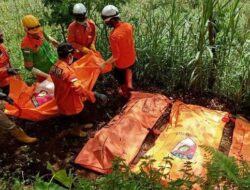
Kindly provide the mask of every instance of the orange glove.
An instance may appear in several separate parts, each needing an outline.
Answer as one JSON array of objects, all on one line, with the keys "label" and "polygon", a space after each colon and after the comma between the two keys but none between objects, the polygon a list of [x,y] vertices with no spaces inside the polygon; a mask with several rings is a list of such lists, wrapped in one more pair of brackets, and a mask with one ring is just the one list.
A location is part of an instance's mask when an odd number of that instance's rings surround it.
[{"label": "orange glove", "polygon": [[81,51],[85,54],[86,54],[91,50],[86,47],[82,47]]}]

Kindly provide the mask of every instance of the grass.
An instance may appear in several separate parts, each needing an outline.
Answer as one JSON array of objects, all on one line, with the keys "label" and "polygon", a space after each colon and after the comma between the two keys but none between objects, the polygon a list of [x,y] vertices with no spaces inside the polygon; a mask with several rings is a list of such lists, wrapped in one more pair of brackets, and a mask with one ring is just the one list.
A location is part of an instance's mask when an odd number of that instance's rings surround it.
[{"label": "grass", "polygon": [[5,39],[5,44],[7,47],[8,51],[10,55],[11,63],[13,67],[21,69],[21,75],[27,80],[33,76],[23,68],[23,59],[21,49],[20,47],[21,41],[25,34],[22,27],[21,22],[22,17],[27,14],[33,14],[39,17],[43,15],[43,11],[44,9],[42,4],[40,0],[10,0],[6,1],[6,0],[0,2],[0,12],[1,10],[0,19],[0,25],[1,29],[4,33]]},{"label": "grass", "polygon": [[[177,88],[188,89],[200,92],[208,90],[218,94],[225,95],[234,100],[237,106],[241,104],[250,95],[249,84],[249,67],[250,55],[249,51],[250,41],[250,36],[249,32],[250,24],[250,15],[248,9],[250,5],[249,1],[229,0],[209,0],[205,1],[197,0],[172,0],[168,1],[160,0],[156,0],[152,1],[148,0],[141,2],[137,0],[132,0],[122,6],[116,3],[121,11],[122,20],[131,22],[135,27],[135,40],[137,52],[137,62],[135,70],[136,81],[140,81],[143,84],[159,85],[171,91]],[[19,21],[23,15],[31,13],[39,17],[45,25],[45,31],[55,37],[61,42],[63,39],[60,26],[51,24],[60,22],[60,15],[53,14],[50,18],[51,12],[49,9],[44,7],[41,0],[29,1],[20,0],[18,6],[16,0],[1,1],[1,8],[0,23],[6,35],[6,44],[9,50],[11,56],[11,60],[14,66],[22,69],[22,76],[26,78],[31,77],[23,68],[22,57],[20,49],[20,43],[24,33]],[[108,45],[107,36],[109,31],[105,28],[100,17],[100,10],[106,3],[105,1],[94,4],[89,1],[86,4],[89,10],[89,16],[97,23],[98,33],[97,48],[106,58],[110,56]],[[70,15],[67,11],[73,2],[69,2],[65,0],[62,6],[63,14]],[[212,43],[211,39],[211,30],[217,29],[216,37]],[[17,14],[12,14],[8,11],[10,8]],[[59,8],[55,8],[56,13]]]},{"label": "grass", "polygon": [[[64,170],[53,171],[49,166],[51,172],[51,179],[47,182],[41,175],[34,176],[34,180],[32,184],[28,185],[23,184],[23,182],[16,179],[12,181],[11,185],[5,181],[0,181],[0,186],[2,190],[10,188],[14,190],[64,190],[68,189],[83,190],[140,190],[168,190],[191,189],[195,186],[199,186],[202,189],[215,189],[219,187],[226,189],[237,189],[246,190],[250,188],[250,178],[249,165],[244,161],[240,161],[236,162],[235,158],[225,156],[224,154],[210,147],[203,146],[207,153],[211,155],[211,160],[205,163],[204,166],[207,171],[207,177],[205,178],[198,176],[192,175],[192,162],[185,162],[184,167],[181,171],[183,177],[175,180],[170,179],[169,174],[164,173],[164,168],[155,169],[147,172],[143,168],[149,168],[155,161],[149,158],[145,158],[140,167],[140,171],[136,172],[131,171],[128,165],[124,163],[124,161],[118,158],[113,161],[113,172],[107,175],[98,177],[96,180],[91,180],[83,178],[79,176],[75,176],[69,172],[68,173]],[[164,160],[165,164],[171,167],[173,158],[167,157]]]}]

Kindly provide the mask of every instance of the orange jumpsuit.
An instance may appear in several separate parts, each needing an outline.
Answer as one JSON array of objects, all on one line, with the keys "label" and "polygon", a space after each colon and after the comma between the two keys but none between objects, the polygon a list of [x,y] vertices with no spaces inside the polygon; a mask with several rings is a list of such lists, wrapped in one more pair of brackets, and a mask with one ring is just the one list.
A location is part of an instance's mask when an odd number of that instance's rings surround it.
[{"label": "orange jumpsuit", "polygon": [[5,47],[3,44],[0,44],[0,71],[1,69],[0,76],[0,87],[4,87],[9,85],[8,77],[8,73],[7,73],[6,69],[10,67],[10,59]]},{"label": "orange jumpsuit", "polygon": [[84,54],[82,51],[82,49],[83,47],[90,48],[91,44],[95,44],[96,40],[96,28],[95,24],[92,20],[88,19],[87,18],[86,26],[84,26],[76,21],[74,21],[69,25],[68,30],[68,41],[76,50],[74,54],[74,58],[77,59],[81,58]]},{"label": "orange jumpsuit", "polygon": [[112,53],[112,56],[116,59],[115,66],[116,67],[120,69],[125,69],[131,66],[135,63],[136,55],[136,53],[134,45],[133,34],[133,28],[131,24],[124,22],[119,22],[115,27],[110,34],[109,39],[110,44]]},{"label": "orange jumpsuit", "polygon": [[[4,68],[0,68],[0,79],[1,81],[3,77],[4,78],[8,77],[7,69],[3,67]],[[2,84],[1,82],[0,84]]]},{"label": "orange jumpsuit", "polygon": [[[82,87],[82,91],[81,93],[77,92],[76,91],[73,85],[74,82],[78,80],[75,74],[75,71],[65,62],[60,60],[50,69],[50,74],[55,86],[55,89],[54,94],[58,108],[60,113],[66,115],[74,115],[80,113],[83,109],[84,105],[83,104],[84,99],[85,101],[86,94],[90,95],[93,99],[94,97],[93,93],[86,90]],[[94,100],[90,98],[92,102],[96,100],[94,98]]]},{"label": "orange jumpsuit", "polygon": [[119,21],[111,32],[109,38],[110,45],[112,53],[113,58],[117,59],[116,60],[114,64],[115,66],[114,73],[114,77],[117,79],[120,86],[119,89],[119,93],[125,97],[129,97],[129,92],[132,88],[133,90],[132,79],[132,68],[131,70],[132,65],[134,65],[136,58],[136,53],[134,45],[133,32],[133,28],[131,24],[124,22]]}]

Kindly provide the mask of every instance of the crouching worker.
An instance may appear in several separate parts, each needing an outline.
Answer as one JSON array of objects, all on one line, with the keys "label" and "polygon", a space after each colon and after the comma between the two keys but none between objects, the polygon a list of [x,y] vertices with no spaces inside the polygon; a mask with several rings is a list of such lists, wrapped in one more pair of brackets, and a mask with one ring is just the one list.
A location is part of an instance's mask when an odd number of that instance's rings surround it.
[{"label": "crouching worker", "polygon": [[[25,143],[33,143],[37,141],[39,139],[32,137],[28,136],[24,131],[13,122],[9,120],[9,119],[0,109],[0,127],[1,129],[9,131],[12,136],[19,141]],[[15,103],[13,101],[13,100],[4,93],[3,93],[0,88],[0,98],[1,102],[3,100],[11,104]]]},{"label": "crouching worker", "polygon": [[[86,90],[82,85],[80,80],[78,80],[75,72],[70,66],[73,62],[73,57],[74,49],[71,44],[67,43],[62,43],[58,46],[57,51],[59,59],[54,66],[53,65],[50,71],[50,74],[55,86],[54,94],[59,111],[62,115],[70,116],[69,119],[72,120],[77,121],[77,115],[82,111],[84,106],[83,102],[87,97],[87,100],[93,103],[96,101],[96,97],[105,100],[106,96],[98,93]],[[75,136],[84,137],[88,134],[80,128],[88,128],[92,126],[91,124],[87,124],[83,126],[78,123],[73,123],[76,124],[72,129],[68,130],[70,134]]]}]

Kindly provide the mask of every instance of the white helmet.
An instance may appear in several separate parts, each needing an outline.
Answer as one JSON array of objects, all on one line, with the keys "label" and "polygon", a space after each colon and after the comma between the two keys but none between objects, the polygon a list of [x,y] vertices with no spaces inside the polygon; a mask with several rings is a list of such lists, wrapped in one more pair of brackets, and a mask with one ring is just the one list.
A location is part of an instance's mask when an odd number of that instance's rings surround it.
[{"label": "white helmet", "polygon": [[86,15],[87,11],[86,7],[81,3],[78,3],[74,5],[73,10],[73,14],[77,14]]},{"label": "white helmet", "polygon": [[112,18],[120,18],[119,10],[113,5],[108,5],[104,7],[102,11],[101,16],[104,21],[108,21]]}]

